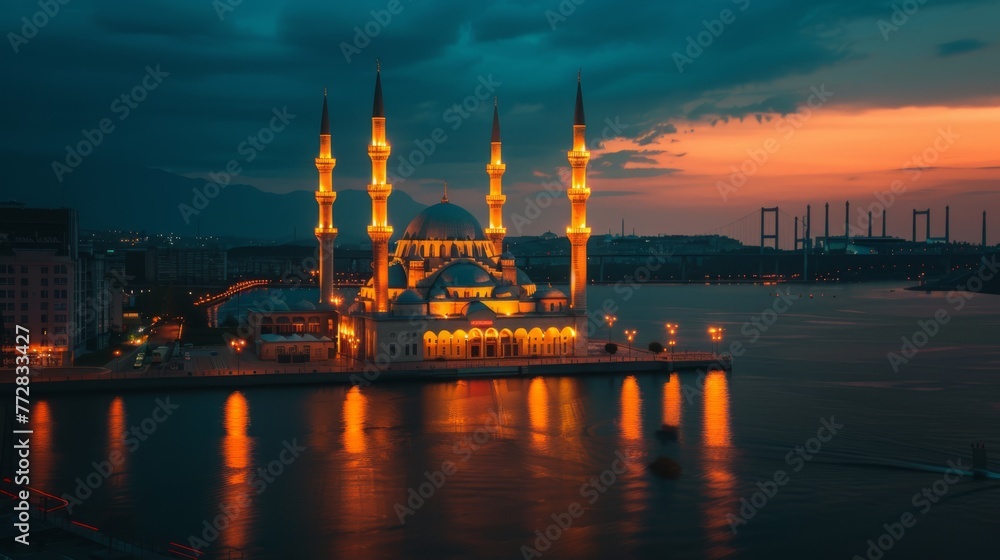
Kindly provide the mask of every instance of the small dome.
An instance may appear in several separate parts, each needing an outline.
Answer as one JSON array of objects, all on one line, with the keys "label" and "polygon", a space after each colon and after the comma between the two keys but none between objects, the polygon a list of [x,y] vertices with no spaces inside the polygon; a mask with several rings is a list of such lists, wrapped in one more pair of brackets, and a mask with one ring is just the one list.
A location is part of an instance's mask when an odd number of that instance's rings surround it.
[{"label": "small dome", "polygon": [[473,215],[459,206],[447,202],[443,202],[428,207],[415,217],[407,227],[403,235],[402,239],[425,240],[487,240],[485,233],[481,225]]},{"label": "small dome", "polygon": [[399,295],[396,300],[396,304],[410,305],[411,304],[423,304],[424,301],[421,295],[416,291],[412,289],[408,289]]},{"label": "small dome", "polygon": [[496,313],[485,304],[478,300],[469,303],[463,310],[462,313],[465,318],[471,321],[478,320],[485,320],[492,321],[496,319]]},{"label": "small dome", "polygon": [[500,259],[502,260],[515,260],[515,256],[510,252],[508,251],[501,254]]},{"label": "small dome", "polygon": [[429,295],[430,299],[440,300],[447,299],[448,295],[446,289],[440,286],[436,286],[430,290]]},{"label": "small dome", "polygon": [[534,299],[567,299],[567,295],[559,289],[549,287],[538,289],[534,294]]},{"label": "small dome", "polygon": [[494,285],[495,282],[491,274],[481,266],[471,261],[457,261],[448,265],[439,273],[438,282],[451,287],[474,287]]}]

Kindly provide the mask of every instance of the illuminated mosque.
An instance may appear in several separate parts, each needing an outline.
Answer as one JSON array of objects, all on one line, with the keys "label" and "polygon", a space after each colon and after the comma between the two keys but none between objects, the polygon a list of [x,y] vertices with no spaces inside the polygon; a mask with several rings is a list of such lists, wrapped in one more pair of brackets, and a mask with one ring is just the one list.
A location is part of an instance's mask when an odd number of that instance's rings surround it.
[{"label": "illuminated mosque", "polygon": [[471,213],[447,199],[447,186],[442,200],[417,214],[397,240],[393,255],[388,252],[394,229],[388,221],[387,202],[393,188],[387,181],[387,162],[392,148],[387,140],[387,126],[379,68],[376,75],[372,119],[372,137],[367,149],[372,164],[372,182],[366,186],[372,201],[371,222],[367,229],[373,248],[373,277],[361,288],[354,302],[342,303],[334,283],[333,256],[336,231],[333,216],[334,191],[332,173],[337,161],[332,157],[328,107],[325,92],[321,116],[319,156],[314,160],[319,174],[319,188],[316,192],[320,220],[314,231],[319,243],[320,309],[332,306],[339,353],[363,360],[405,361],[464,359],[493,360],[514,357],[587,355],[586,287],[587,283],[587,241],[591,233],[586,221],[586,204],[591,192],[586,184],[586,170],[590,155],[586,148],[582,90],[578,76],[572,148],[567,154],[572,170],[572,185],[566,190],[572,209],[567,234],[571,243],[570,294],[555,288],[538,286],[516,265],[514,255],[504,251],[504,242],[502,178],[507,168],[502,159],[499,114],[494,103],[490,159],[485,169],[489,177],[489,194],[485,197],[489,210],[489,227],[484,228]]}]

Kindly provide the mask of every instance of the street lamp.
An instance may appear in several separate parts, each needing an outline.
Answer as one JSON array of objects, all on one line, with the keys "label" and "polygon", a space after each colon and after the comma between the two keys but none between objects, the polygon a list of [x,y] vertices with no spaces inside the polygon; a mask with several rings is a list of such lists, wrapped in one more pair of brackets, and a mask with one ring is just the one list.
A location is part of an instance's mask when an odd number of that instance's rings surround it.
[{"label": "street lamp", "polygon": [[716,354],[718,353],[719,345],[722,339],[723,335],[723,328],[719,327],[710,327],[708,330],[711,339],[713,343],[713,349]]},{"label": "street lamp", "polygon": [[240,373],[240,355],[242,350],[245,345],[245,340],[240,339],[238,340],[232,340],[230,343],[236,355],[237,361],[237,375],[241,374]]},{"label": "street lamp", "polygon": [[608,328],[608,335],[609,339],[608,342],[611,342],[611,335],[613,324],[617,321],[617,317],[613,315],[607,315],[607,313],[604,317],[605,322]]},{"label": "street lamp", "polygon": [[113,351],[113,353],[116,358],[116,373],[120,373],[121,351],[117,349]]},{"label": "street lamp", "polygon": [[631,359],[631,352],[632,342],[635,336],[637,331],[633,329],[634,330],[625,330],[625,335],[628,341],[629,355],[629,359]]},{"label": "street lamp", "polygon": [[665,326],[668,336],[668,344],[671,350],[671,353],[674,353],[676,345],[676,341],[675,336],[679,326],[678,324],[667,323]]}]

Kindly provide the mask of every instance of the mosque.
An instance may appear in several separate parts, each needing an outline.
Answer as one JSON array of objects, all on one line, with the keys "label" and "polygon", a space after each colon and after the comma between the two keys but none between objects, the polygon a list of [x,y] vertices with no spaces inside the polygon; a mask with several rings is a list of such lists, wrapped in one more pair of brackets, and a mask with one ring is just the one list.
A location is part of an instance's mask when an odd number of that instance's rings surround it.
[{"label": "mosque", "polygon": [[[332,344],[340,355],[365,360],[408,362],[426,360],[499,360],[517,357],[585,356],[587,352],[587,241],[591,233],[586,221],[586,204],[591,192],[586,184],[586,170],[590,155],[586,148],[586,132],[581,85],[578,76],[572,149],[567,153],[573,176],[567,194],[572,209],[567,234],[571,243],[570,293],[537,285],[515,265],[515,257],[504,250],[502,177],[507,169],[502,159],[499,114],[495,103],[488,165],[489,191],[485,198],[489,211],[489,227],[484,228],[471,213],[447,199],[447,186],[440,202],[423,210],[407,226],[390,256],[389,243],[395,229],[388,221],[387,201],[392,192],[386,169],[391,147],[387,140],[387,126],[379,68],[375,79],[371,141],[367,148],[372,167],[372,182],[366,187],[372,201],[371,222],[367,229],[373,248],[373,276],[352,302],[343,302],[334,284],[333,255],[336,230],[333,218],[334,191],[332,173],[337,161],[332,157],[328,107],[325,92],[321,117],[319,157],[314,160],[319,174],[318,204],[320,217],[315,232],[319,245],[319,271],[320,301],[317,310],[331,314],[327,321],[316,321],[316,329],[283,331],[266,325],[295,325],[296,310],[257,312],[250,322],[256,325],[258,355],[272,357],[302,336]],[[316,358],[326,359],[334,354],[315,351]]]}]

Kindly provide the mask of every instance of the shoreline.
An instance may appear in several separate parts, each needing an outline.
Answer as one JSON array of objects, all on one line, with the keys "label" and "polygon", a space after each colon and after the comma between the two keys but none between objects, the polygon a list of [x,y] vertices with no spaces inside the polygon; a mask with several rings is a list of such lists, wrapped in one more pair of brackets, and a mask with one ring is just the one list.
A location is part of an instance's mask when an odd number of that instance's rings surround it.
[{"label": "shoreline", "polygon": [[[553,376],[557,377],[602,375],[620,373],[680,372],[702,370],[706,371],[717,370],[732,372],[732,362],[719,356],[701,359],[674,360],[592,361],[499,366],[420,368],[389,370],[371,369],[366,376],[365,370],[298,373],[255,373],[150,377],[124,377],[101,379],[78,379],[59,381],[41,381],[32,384],[45,394],[87,392],[141,392],[171,390],[188,390],[251,387],[319,385],[356,385],[367,386],[382,382],[431,381],[452,381],[474,379],[493,379],[519,377]],[[14,384],[4,384],[2,392],[9,395],[14,392]]]}]

